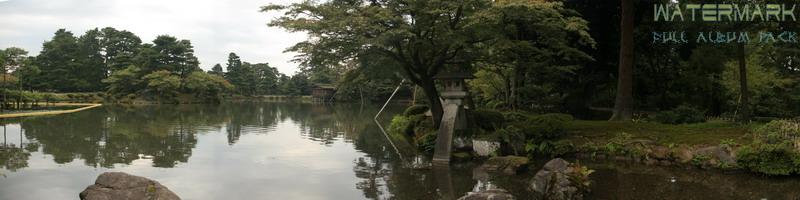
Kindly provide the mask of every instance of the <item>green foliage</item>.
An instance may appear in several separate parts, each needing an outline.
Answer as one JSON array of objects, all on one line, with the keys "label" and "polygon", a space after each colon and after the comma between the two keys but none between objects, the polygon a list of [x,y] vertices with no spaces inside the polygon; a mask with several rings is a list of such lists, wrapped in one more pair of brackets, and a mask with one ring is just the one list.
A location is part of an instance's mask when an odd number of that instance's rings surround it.
[{"label": "green foliage", "polygon": [[532,154],[542,154],[554,156],[562,155],[572,150],[572,145],[569,141],[559,140],[566,134],[566,123],[572,120],[572,116],[565,114],[552,113],[542,115],[530,116],[525,120],[513,122],[509,122],[506,126],[497,130],[494,135],[503,143],[507,145],[515,155]]},{"label": "green foliage", "polygon": [[690,161],[691,164],[699,167],[704,165],[707,161],[711,160],[711,156],[707,155],[695,155]]},{"label": "green foliage", "polygon": [[419,149],[424,152],[432,153],[435,145],[436,132],[430,119],[420,114],[416,115],[395,115],[392,120],[387,130],[392,135],[398,135],[406,138],[410,138],[417,147]]},{"label": "green foliage", "polygon": [[797,81],[791,77],[780,73],[780,69],[773,66],[784,66],[790,64],[775,63],[775,59],[784,59],[774,55],[785,50],[775,46],[766,44],[757,46],[748,46],[751,52],[746,58],[746,67],[748,91],[750,96],[749,105],[741,105],[741,95],[738,62],[733,61],[729,62],[725,65],[725,69],[721,76],[721,81],[726,93],[732,97],[725,102],[735,107],[732,109],[738,109],[740,113],[748,106],[752,107],[752,113],[757,116],[778,117],[790,117],[800,114],[800,108],[798,108],[796,102],[798,93],[791,91],[797,91]]},{"label": "green foliage", "polygon": [[104,83],[108,84],[108,88],[107,92],[112,95],[116,95],[119,96],[134,93],[144,88],[145,83],[141,80],[140,73],[140,69],[137,67],[132,65],[124,69],[113,72],[109,78],[105,79]]},{"label": "green foliage", "polygon": [[153,50],[160,53],[155,57],[156,66],[150,66],[153,68],[145,68],[146,72],[151,72],[165,70],[174,74],[183,79],[193,72],[200,71],[198,59],[194,55],[194,50],[190,40],[180,40],[174,37],[166,35],[159,35],[153,42],[154,46],[150,47]]},{"label": "green foliage", "polygon": [[233,90],[234,86],[227,81],[222,77],[217,75],[205,73],[197,71],[192,73],[186,78],[183,81],[184,88],[190,93],[196,94],[195,96],[203,99],[207,99],[211,101],[219,102],[221,97],[219,96],[222,94]]},{"label": "green foliage", "polygon": [[165,70],[161,70],[149,74],[142,77],[147,84],[146,90],[153,92],[162,100],[172,100],[179,92],[180,87],[181,83],[181,77],[174,75],[170,72]]},{"label": "green foliage", "polygon": [[532,142],[528,142],[525,147],[525,150],[528,152],[548,155],[554,157],[562,156],[575,151],[575,146],[570,141],[566,140],[559,140],[555,141],[551,140],[546,140],[538,143]]},{"label": "green foliage", "polygon": [[606,153],[607,153],[615,155],[626,155],[629,153],[627,148],[626,147],[627,144],[631,141],[632,137],[632,135],[624,132],[622,132],[611,138],[603,147],[602,145],[602,150]]},{"label": "green foliage", "polygon": [[800,173],[800,155],[792,149],[788,143],[771,144],[755,143],[754,144],[741,148],[737,154],[737,164],[742,167],[749,170],[770,175],[787,175]]},{"label": "green foliage", "polygon": [[522,112],[515,111],[512,111],[508,112],[504,112],[503,114],[503,118],[504,118],[506,122],[517,122],[526,120],[530,117],[529,115]]},{"label": "green foliage", "polygon": [[502,127],[505,122],[504,119],[503,113],[493,110],[475,109],[468,112],[471,115],[472,121],[471,123],[481,129],[488,131],[492,131]]},{"label": "green foliage", "polygon": [[424,114],[430,108],[426,105],[413,105],[409,107],[403,112],[404,117],[405,116],[408,116]]},{"label": "green foliage", "polygon": [[530,139],[531,138],[535,140],[550,140],[559,138],[563,136],[566,132],[566,123],[572,120],[572,116],[566,114],[562,114],[552,113],[550,114],[546,114],[534,116],[530,117],[525,123],[525,129],[530,131],[528,135]]},{"label": "green foliage", "polygon": [[570,182],[574,186],[578,189],[578,194],[584,194],[589,192],[591,188],[591,184],[592,182],[589,176],[596,171],[592,170],[585,166],[582,166],[579,161],[577,161],[571,165],[569,169],[570,169],[566,174]]},{"label": "green foliage", "polygon": [[704,112],[696,108],[686,105],[681,105],[674,109],[669,111],[663,111],[656,114],[655,120],[662,123],[667,124],[689,124],[696,123],[705,122],[705,116]]},{"label": "green foliage", "polygon": [[399,133],[404,135],[408,135],[412,134],[413,127],[412,127],[414,124],[411,120],[409,116],[399,115],[395,115],[392,119],[387,131],[393,133]]},{"label": "green foliage", "polygon": [[737,164],[742,167],[749,170],[770,175],[781,175],[800,174],[800,154],[794,145],[797,141],[795,139],[800,133],[800,125],[792,122],[781,120],[776,120],[754,129],[753,133],[756,139],[754,142],[741,148],[737,153]]},{"label": "green foliage", "polygon": [[478,102],[491,108],[514,108],[544,112],[558,111],[565,98],[564,91],[569,90],[573,81],[573,74],[581,68],[581,64],[594,59],[583,51],[594,47],[595,42],[588,32],[588,22],[558,1],[534,1],[513,0],[493,2],[492,6],[477,14],[477,19],[482,20],[478,24],[495,33],[495,39],[482,50],[483,61],[478,63],[479,70],[475,74],[477,78],[469,83],[477,92]]},{"label": "green foliage", "polygon": [[764,125],[753,129],[753,134],[755,134],[759,141],[769,144],[775,144],[780,143],[786,141],[790,141],[800,136],[800,126],[796,123],[784,120],[774,120]]},{"label": "green foliage", "polygon": [[436,132],[429,132],[416,139],[415,143],[422,152],[430,153],[433,153],[435,149],[436,141]]}]

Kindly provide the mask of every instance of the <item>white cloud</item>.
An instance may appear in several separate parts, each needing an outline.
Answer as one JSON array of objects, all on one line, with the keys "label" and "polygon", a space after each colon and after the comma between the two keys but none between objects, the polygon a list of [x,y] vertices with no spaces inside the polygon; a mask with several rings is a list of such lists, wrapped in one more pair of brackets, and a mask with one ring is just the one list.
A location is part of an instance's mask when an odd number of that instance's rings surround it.
[{"label": "white cloud", "polygon": [[205,0],[32,0],[0,0],[0,48],[15,46],[29,50],[32,55],[38,54],[44,41],[49,40],[57,29],[64,28],[79,36],[87,30],[97,27],[112,27],[131,31],[141,37],[143,41],[149,42],[159,35],[170,35],[183,39],[191,40],[202,67],[207,70],[216,63],[225,64],[229,52],[235,52],[245,61],[255,63],[267,62],[283,73],[294,74],[298,64],[290,62],[294,54],[282,52],[288,47],[307,38],[303,33],[289,33],[282,29],[265,26],[268,21],[276,17],[279,13],[260,13],[258,7],[272,3],[285,4],[299,0],[245,0],[227,1]]}]

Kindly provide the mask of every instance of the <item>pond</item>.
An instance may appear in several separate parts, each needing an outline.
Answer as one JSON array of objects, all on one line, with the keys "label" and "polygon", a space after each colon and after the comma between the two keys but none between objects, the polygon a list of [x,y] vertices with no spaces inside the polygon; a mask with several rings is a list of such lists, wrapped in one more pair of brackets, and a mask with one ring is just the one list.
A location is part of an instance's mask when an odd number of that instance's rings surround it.
[{"label": "pond", "polygon": [[[334,105],[275,103],[229,103],[220,105],[105,106],[71,114],[5,120],[0,158],[0,199],[78,199],[78,193],[91,184],[100,173],[108,171],[121,171],[158,180],[184,199],[438,199],[460,196],[490,184],[508,190],[520,199],[532,198],[526,188],[530,177],[545,161],[536,161],[529,173],[511,176],[481,173],[475,170],[479,162],[453,163],[449,170],[416,169],[408,166],[425,162],[428,158],[417,156],[407,150],[394,151],[397,141],[391,143],[372,119],[380,106],[374,105]],[[716,199],[720,198],[767,199],[796,199],[800,197],[800,180],[792,178],[770,178],[745,174],[733,174],[669,167],[651,167],[618,163],[596,163],[585,161],[586,165],[599,170],[591,176],[594,182],[588,199]],[[387,113],[379,120],[384,126],[388,125],[390,115],[399,112],[403,106],[389,106]]]}]

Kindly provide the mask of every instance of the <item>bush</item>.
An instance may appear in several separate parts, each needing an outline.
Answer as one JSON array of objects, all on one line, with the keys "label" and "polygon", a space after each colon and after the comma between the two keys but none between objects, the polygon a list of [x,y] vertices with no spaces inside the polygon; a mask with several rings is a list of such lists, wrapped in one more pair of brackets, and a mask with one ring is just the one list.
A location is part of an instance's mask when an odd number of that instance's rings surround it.
[{"label": "bush", "polygon": [[527,120],[529,117],[530,116],[524,113],[515,111],[510,111],[512,112],[507,112],[503,113],[503,118],[504,118],[506,122],[517,122]]},{"label": "bush", "polygon": [[534,116],[529,118],[528,120],[524,122],[526,125],[525,129],[530,131],[527,135],[529,138],[539,140],[548,140],[557,139],[563,136],[566,132],[566,123],[572,120],[572,116],[565,114],[544,114],[542,115]]},{"label": "bush", "polygon": [[756,137],[756,141],[749,145],[742,148],[737,154],[737,164],[750,171],[772,175],[781,175],[800,174],[800,154],[794,147],[794,142],[791,138],[796,138],[800,132],[800,126],[792,122],[781,120],[775,120],[753,130]]},{"label": "bush", "polygon": [[672,110],[667,111],[663,111],[656,114],[655,121],[666,124],[687,124],[705,122],[705,113],[693,107],[685,105],[681,105]]},{"label": "bush", "polygon": [[426,105],[412,105],[405,110],[403,114],[405,116],[409,116],[423,114],[429,110],[429,107]]},{"label": "bush", "polygon": [[478,109],[476,110],[471,110],[470,114],[472,117],[472,122],[479,128],[485,130],[496,130],[501,127],[504,123],[504,118],[503,114],[497,111],[493,110],[486,110]]},{"label": "bush", "polygon": [[800,125],[789,121],[781,120],[774,120],[766,124],[757,128],[753,132],[757,135],[758,139],[765,143],[770,144],[774,144],[789,140],[796,138],[800,135]]},{"label": "bush", "polygon": [[737,164],[742,167],[751,171],[771,175],[787,175],[800,173],[800,155],[792,150],[789,143],[786,142],[778,144],[771,144],[755,143],[749,146],[743,147],[738,153],[737,160]]},{"label": "bush", "polygon": [[415,143],[419,150],[423,152],[429,153],[433,153],[435,148],[436,140],[437,137],[436,132],[430,132],[423,135],[419,138],[415,140]]},{"label": "bush", "polygon": [[411,118],[407,116],[398,115],[394,117],[393,117],[387,131],[394,134],[411,135],[413,134],[414,123]]},{"label": "bush", "polygon": [[553,156],[565,153],[569,149],[571,144],[563,142],[556,142],[566,134],[566,123],[572,119],[572,116],[565,114],[557,114],[547,114],[532,116],[522,121],[513,122],[496,132],[500,141],[509,146],[514,153],[518,155],[521,150],[530,154],[544,154]]}]

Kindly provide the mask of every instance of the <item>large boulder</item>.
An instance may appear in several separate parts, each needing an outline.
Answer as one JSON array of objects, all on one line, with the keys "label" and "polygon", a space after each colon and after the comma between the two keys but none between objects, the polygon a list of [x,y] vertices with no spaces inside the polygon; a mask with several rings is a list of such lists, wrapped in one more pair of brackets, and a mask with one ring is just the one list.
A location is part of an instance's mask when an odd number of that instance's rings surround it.
[{"label": "large boulder", "polygon": [[472,147],[475,154],[479,156],[486,157],[495,154],[495,153],[500,147],[500,142],[494,141],[485,140],[473,139],[472,142]]},{"label": "large boulder", "polygon": [[668,159],[668,158],[670,155],[670,149],[666,147],[662,146],[654,146],[652,149],[652,157],[659,160],[663,160]]},{"label": "large boulder", "polygon": [[731,149],[724,146],[711,146],[707,147],[701,148],[695,150],[694,156],[702,156],[709,159],[707,164],[714,165],[732,165],[736,163],[735,159],[735,153]]},{"label": "large boulder", "polygon": [[683,164],[688,163],[692,160],[694,159],[694,154],[690,147],[684,146],[679,146],[678,148],[673,151],[673,155],[678,162]]},{"label": "large boulder", "polygon": [[156,181],[148,179],[143,177],[131,175],[121,172],[106,172],[100,175],[99,175],[94,184],[89,186],[79,194],[80,200],[181,200],[178,196],[167,188]]},{"label": "large boulder", "polygon": [[568,162],[560,158],[556,158],[546,163],[542,169],[538,171],[531,181],[529,188],[537,195],[541,197],[541,199],[558,200],[578,200],[583,199],[583,191],[578,187],[580,183],[573,183],[570,178],[570,176],[574,176],[573,172],[576,172],[575,166]]}]

